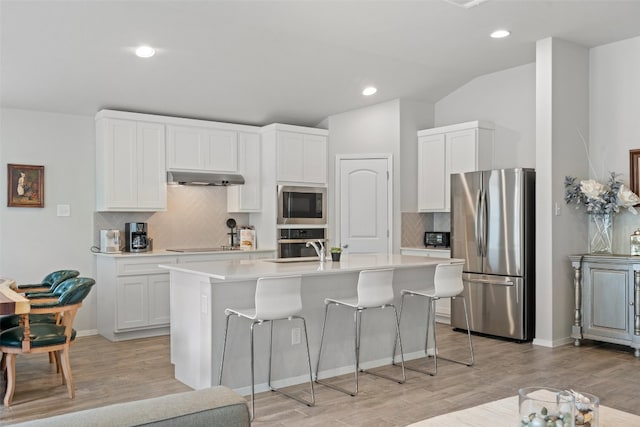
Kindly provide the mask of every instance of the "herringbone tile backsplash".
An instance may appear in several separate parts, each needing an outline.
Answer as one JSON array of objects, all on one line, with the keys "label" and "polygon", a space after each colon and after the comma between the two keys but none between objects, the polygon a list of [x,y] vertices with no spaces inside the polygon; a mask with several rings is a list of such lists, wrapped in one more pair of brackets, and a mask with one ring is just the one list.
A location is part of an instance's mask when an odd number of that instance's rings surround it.
[{"label": "herringbone tile backsplash", "polygon": [[227,189],[223,187],[207,187],[169,186],[167,190],[167,211],[151,213],[125,212],[94,212],[94,244],[99,245],[99,229],[120,229],[124,238],[125,222],[146,222],[148,226],[148,236],[153,239],[153,250],[172,248],[183,248],[216,247],[229,244],[228,229],[225,222],[229,218],[234,218],[239,226],[248,225],[249,215],[236,213],[232,214],[227,214]]},{"label": "herringbone tile backsplash", "polygon": [[450,217],[449,213],[423,213],[403,212],[401,215],[401,227],[402,231],[401,242],[401,247],[424,247],[424,231],[450,231]]}]

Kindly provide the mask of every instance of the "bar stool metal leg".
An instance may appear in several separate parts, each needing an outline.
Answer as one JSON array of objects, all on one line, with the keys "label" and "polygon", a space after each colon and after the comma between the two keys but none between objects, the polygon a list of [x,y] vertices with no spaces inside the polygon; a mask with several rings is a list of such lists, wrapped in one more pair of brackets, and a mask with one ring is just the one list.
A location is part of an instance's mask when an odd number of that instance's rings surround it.
[{"label": "bar stool metal leg", "polygon": [[[392,307],[394,311],[394,322],[396,326],[396,340],[394,340],[394,354],[395,352],[396,341],[399,342],[400,349],[401,363],[401,379],[394,378],[386,375],[370,371],[365,370],[361,370],[361,372],[365,372],[372,375],[382,378],[397,382],[400,384],[402,384],[406,382],[404,359],[400,334],[399,323],[399,319],[397,311],[395,305],[389,304],[382,307],[383,309],[387,307]],[[391,364],[395,366],[395,363]]]},{"label": "bar stool metal leg", "polygon": [[354,310],[354,321],[355,331],[354,347],[356,359],[355,362],[355,391],[350,391],[343,388],[319,379],[319,371],[320,361],[322,357],[323,342],[325,333],[328,311],[329,306],[334,304],[330,303],[325,303],[325,315],[323,323],[319,353],[316,369],[315,382],[335,390],[349,395],[353,397],[357,395],[358,389],[359,348],[358,331],[358,310]]},{"label": "bar stool metal leg", "polygon": [[226,316],[225,327],[225,331],[223,341],[223,347],[220,367],[218,385],[221,385],[223,372],[225,355],[226,351],[227,338],[228,334],[229,318],[231,314],[232,313],[227,313]]},{"label": "bar stool metal leg", "polygon": [[[272,392],[276,392],[299,402],[311,407],[315,405],[315,398],[312,375],[310,356],[307,331],[306,326],[306,322],[304,318],[299,316],[292,316],[290,320],[294,318],[302,320],[305,338],[307,355],[307,359],[309,371],[309,379],[311,400],[308,401],[297,396],[290,394],[272,386],[271,383],[271,372],[272,368],[271,364],[272,332],[272,327],[271,329],[270,346],[269,367],[268,386]],[[281,320],[286,320],[284,319],[278,319]]]},{"label": "bar stool metal leg", "polygon": [[[461,360],[449,358],[444,356],[440,356],[440,358],[449,361],[467,366],[474,366],[474,354],[472,344],[468,315],[466,300],[464,296],[459,295],[452,298],[462,298],[463,304],[467,329],[468,341],[469,343],[470,357],[468,361]],[[434,320],[434,328],[435,326],[435,318]],[[435,336],[435,329],[434,331],[434,338]]]}]

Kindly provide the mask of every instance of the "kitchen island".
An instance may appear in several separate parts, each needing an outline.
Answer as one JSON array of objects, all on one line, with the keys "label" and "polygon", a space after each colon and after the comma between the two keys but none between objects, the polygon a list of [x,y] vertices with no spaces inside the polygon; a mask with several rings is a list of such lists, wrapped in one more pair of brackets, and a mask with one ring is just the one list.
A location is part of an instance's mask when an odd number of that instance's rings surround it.
[{"label": "kitchen island", "polygon": [[[302,314],[306,319],[313,367],[317,360],[324,309],[324,297],[346,298],[355,295],[358,275],[363,269],[394,268],[394,291],[396,295],[396,307],[400,308],[400,289],[421,289],[432,286],[435,265],[458,260],[399,255],[373,254],[343,255],[341,262],[324,261],[286,262],[282,260],[237,260],[184,264],[161,264],[160,268],[170,270],[170,311],[171,361],[175,366],[175,378],[196,390],[217,385],[225,324],[224,310],[228,307],[241,308],[253,307],[256,283],[259,277],[302,275]],[[308,374],[304,352],[304,341],[298,343],[300,323],[275,322],[274,335],[273,385],[279,387],[305,382]],[[353,312],[336,308],[328,320],[323,365],[326,370],[320,373],[321,377],[339,375],[353,371]],[[361,366],[365,369],[390,363],[395,332],[391,310],[374,310],[365,312],[362,325]],[[248,395],[250,381],[249,322],[232,317],[229,329],[224,384]],[[423,356],[426,315],[424,301],[409,299],[406,305],[401,326],[405,354],[408,359]],[[256,391],[266,390],[269,327],[256,327]]]}]

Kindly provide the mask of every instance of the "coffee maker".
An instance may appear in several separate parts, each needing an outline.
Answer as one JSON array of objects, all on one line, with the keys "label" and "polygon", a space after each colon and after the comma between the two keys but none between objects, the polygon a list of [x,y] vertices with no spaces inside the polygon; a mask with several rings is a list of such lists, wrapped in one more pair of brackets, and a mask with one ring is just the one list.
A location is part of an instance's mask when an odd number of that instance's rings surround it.
[{"label": "coffee maker", "polygon": [[150,241],[147,236],[147,223],[140,222],[125,223],[125,250],[129,252],[144,252],[150,250]]}]

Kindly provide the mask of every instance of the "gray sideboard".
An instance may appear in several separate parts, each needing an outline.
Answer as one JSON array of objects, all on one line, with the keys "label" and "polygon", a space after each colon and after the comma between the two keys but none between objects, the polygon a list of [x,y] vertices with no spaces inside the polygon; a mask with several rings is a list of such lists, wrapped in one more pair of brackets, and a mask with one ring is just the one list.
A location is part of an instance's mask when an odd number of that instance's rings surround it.
[{"label": "gray sideboard", "polygon": [[634,350],[634,356],[640,358],[640,258],[626,255],[571,255],[570,259],[574,270],[574,287],[575,295],[574,319],[571,336],[576,346],[580,346],[580,340],[584,338],[631,346]]}]

